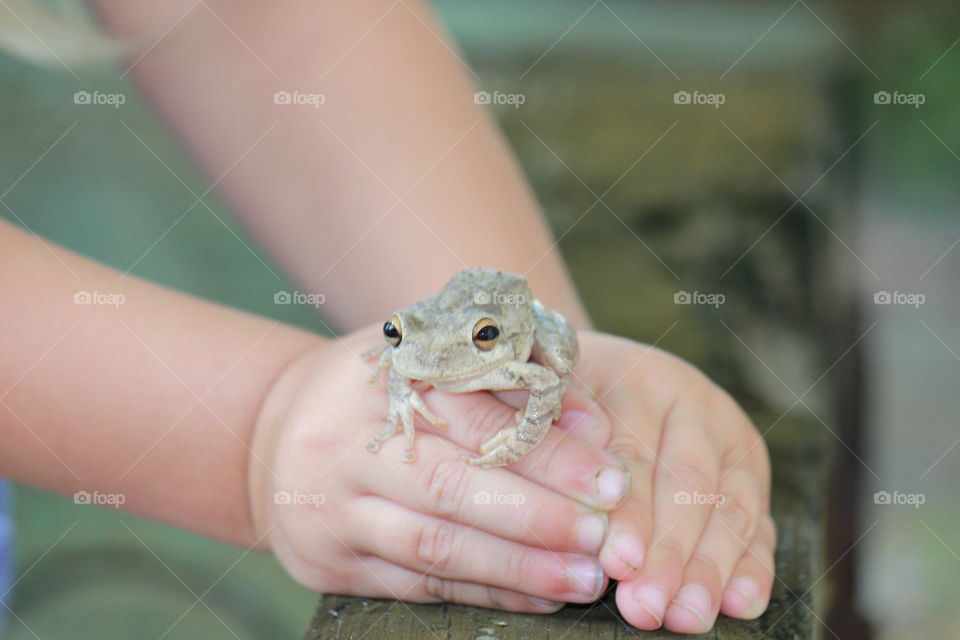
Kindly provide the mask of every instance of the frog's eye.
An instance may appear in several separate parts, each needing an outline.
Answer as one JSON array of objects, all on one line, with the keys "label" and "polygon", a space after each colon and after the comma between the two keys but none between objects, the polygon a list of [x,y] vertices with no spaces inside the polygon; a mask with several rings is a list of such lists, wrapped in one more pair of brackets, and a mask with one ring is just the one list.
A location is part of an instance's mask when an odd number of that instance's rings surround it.
[{"label": "frog's eye", "polygon": [[495,321],[489,318],[483,318],[477,322],[473,329],[472,335],[474,344],[481,350],[489,350],[493,348],[497,342],[500,335],[500,331]]},{"label": "frog's eye", "polygon": [[383,333],[388,343],[395,347],[398,346],[402,338],[402,333],[400,321],[398,317],[394,314],[383,326]]}]

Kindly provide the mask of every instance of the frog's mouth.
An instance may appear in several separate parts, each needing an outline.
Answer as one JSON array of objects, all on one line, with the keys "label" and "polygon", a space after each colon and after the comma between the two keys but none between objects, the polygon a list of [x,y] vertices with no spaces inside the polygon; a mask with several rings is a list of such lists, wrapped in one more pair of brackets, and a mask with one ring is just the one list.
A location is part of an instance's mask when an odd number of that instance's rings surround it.
[{"label": "frog's mouth", "polygon": [[423,376],[408,377],[412,384],[425,384],[440,389],[457,386],[462,383],[471,381],[484,376],[501,367],[504,361],[490,362],[485,368],[473,369],[468,372],[461,374],[457,374],[445,372],[440,375],[431,377]]}]

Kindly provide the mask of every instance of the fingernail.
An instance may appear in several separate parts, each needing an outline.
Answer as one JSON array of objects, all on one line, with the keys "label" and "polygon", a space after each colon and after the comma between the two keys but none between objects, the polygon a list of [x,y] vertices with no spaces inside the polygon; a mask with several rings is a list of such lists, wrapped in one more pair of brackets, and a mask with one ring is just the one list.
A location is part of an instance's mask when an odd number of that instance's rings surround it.
[{"label": "fingernail", "polygon": [[640,572],[645,560],[645,546],[643,541],[638,535],[622,533],[616,536],[612,546],[613,552],[616,557],[630,568],[636,572]]},{"label": "fingernail", "polygon": [[757,597],[759,590],[757,584],[752,578],[746,577],[738,577],[731,580],[727,586],[741,594],[748,603],[752,603]]},{"label": "fingernail", "polygon": [[634,592],[634,597],[639,603],[641,607],[647,613],[657,622],[658,626],[662,626],[662,622],[667,604],[667,598],[663,591],[658,587],[654,585],[642,585]]},{"label": "fingernail", "polygon": [[572,559],[567,564],[567,572],[572,590],[576,594],[590,598],[598,598],[603,582],[603,574],[601,566],[595,559],[586,558]]},{"label": "fingernail", "polygon": [[754,617],[762,613],[766,603],[760,600],[759,595],[759,587],[756,581],[748,577],[738,577],[729,581],[726,588],[740,595],[744,601],[745,607],[745,614],[751,617]]},{"label": "fingernail", "polygon": [[703,626],[704,631],[708,630],[712,625],[712,607],[709,593],[703,586],[696,584],[692,584],[683,587],[672,601],[675,604],[689,611],[695,615]]},{"label": "fingernail", "polygon": [[624,499],[630,486],[630,473],[620,468],[607,466],[600,469],[595,476],[595,483],[598,496],[601,504],[613,508],[617,506]]},{"label": "fingernail", "polygon": [[607,528],[607,517],[606,513],[593,513],[580,518],[577,530],[577,538],[579,549],[592,554],[598,552],[605,540]]},{"label": "fingernail", "polygon": [[553,612],[558,610],[563,607],[563,603],[553,601],[530,596],[528,598],[531,603],[536,609],[544,611]]}]

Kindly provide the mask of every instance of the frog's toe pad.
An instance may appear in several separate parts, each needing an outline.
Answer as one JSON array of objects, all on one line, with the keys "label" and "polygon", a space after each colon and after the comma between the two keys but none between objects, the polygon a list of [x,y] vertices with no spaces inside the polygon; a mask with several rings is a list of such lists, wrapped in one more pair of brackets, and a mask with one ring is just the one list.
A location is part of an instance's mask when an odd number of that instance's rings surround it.
[{"label": "frog's toe pad", "polygon": [[511,428],[507,429],[503,429],[485,442],[480,447],[481,454],[487,454],[489,453],[502,444],[509,441],[515,440],[517,431],[516,428]]}]

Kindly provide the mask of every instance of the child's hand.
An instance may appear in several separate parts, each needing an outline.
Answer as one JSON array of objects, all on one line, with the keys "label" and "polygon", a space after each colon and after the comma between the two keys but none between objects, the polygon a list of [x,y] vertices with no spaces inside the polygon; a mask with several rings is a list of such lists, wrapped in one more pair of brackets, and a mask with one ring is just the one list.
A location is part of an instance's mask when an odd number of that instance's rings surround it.
[{"label": "child's hand", "polygon": [[515,424],[515,410],[487,393],[453,394],[431,390],[423,393],[423,399],[450,427],[441,433],[418,420],[415,463],[402,463],[403,436],[388,439],[376,455],[366,451],[366,443],[384,428],[387,400],[385,388],[368,386],[373,363],[364,363],[359,354],[382,341],[379,331],[371,329],[323,344],[300,357],[280,377],[270,393],[259,418],[251,462],[251,497],[256,529],[290,573],[303,584],[318,591],[423,602],[446,601],[526,612],[553,612],[564,602],[594,601],[607,583],[596,556],[606,535],[606,513],[623,500],[630,480],[619,460],[601,447],[564,433],[562,428],[582,419],[588,403],[566,402],[564,417],[535,451],[506,470],[471,467],[460,458],[500,429]]},{"label": "child's hand", "polygon": [[765,443],[737,404],[694,367],[664,352],[625,339],[589,332],[580,332],[582,357],[571,386],[573,394],[593,394],[609,418],[610,426],[581,436],[614,452],[632,471],[632,489],[625,503],[610,515],[609,536],[600,556],[607,575],[618,580],[616,603],[627,621],[642,629],[655,629],[664,624],[675,632],[705,632],[712,626],[719,611],[732,617],[753,618],[765,611],[773,578],[774,525],[769,513],[770,471]]}]

